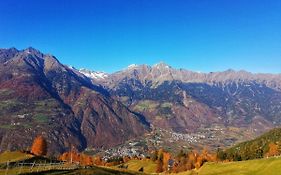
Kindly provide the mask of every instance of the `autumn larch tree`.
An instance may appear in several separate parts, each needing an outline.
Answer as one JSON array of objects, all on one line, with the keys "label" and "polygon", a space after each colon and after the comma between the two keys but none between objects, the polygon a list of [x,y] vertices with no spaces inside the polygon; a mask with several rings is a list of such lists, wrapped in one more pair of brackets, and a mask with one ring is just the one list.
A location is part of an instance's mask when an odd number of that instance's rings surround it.
[{"label": "autumn larch tree", "polygon": [[163,172],[163,152],[160,152],[158,158],[157,162],[156,173],[160,173]]},{"label": "autumn larch tree", "polygon": [[169,163],[170,158],[171,160],[171,154],[165,151],[163,151],[163,169],[164,171],[168,171]]},{"label": "autumn larch tree", "polygon": [[268,157],[275,156],[279,155],[278,146],[278,145],[274,143],[270,143],[269,145],[269,149],[266,155]]},{"label": "autumn larch tree", "polygon": [[97,156],[93,158],[93,164],[98,165],[98,166],[105,165],[105,163],[100,156]]},{"label": "autumn larch tree", "polygon": [[44,140],[43,136],[39,135],[41,136],[38,136],[34,139],[33,144],[31,148],[31,153],[37,156],[43,156],[47,154],[47,143],[45,139]]}]

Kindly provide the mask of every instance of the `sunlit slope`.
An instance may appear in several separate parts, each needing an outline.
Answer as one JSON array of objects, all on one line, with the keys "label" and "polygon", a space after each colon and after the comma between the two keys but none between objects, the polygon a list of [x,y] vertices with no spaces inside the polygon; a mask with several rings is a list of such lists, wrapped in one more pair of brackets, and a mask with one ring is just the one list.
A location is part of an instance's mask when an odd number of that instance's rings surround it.
[{"label": "sunlit slope", "polygon": [[199,175],[274,175],[281,174],[281,157],[276,158],[272,157],[273,158],[264,159],[260,159],[244,161],[235,162],[223,163],[206,163],[199,171]]}]

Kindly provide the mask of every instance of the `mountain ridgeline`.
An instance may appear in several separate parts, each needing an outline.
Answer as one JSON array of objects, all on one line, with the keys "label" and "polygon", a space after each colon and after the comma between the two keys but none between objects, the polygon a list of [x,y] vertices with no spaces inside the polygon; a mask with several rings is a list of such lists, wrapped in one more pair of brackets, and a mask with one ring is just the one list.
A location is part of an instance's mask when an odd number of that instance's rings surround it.
[{"label": "mountain ridgeline", "polygon": [[21,51],[13,48],[11,49],[0,49],[0,115],[1,119],[0,128],[1,150],[25,149],[29,147],[33,139],[38,135],[42,135],[48,140],[48,145],[49,153],[61,153],[74,147],[80,151],[86,148],[107,148],[122,143],[128,139],[137,137],[149,131],[149,125],[142,116],[134,114],[124,105],[120,102],[111,98],[109,93],[101,87],[92,83],[89,79],[80,73],[62,64],[52,55],[46,55],[33,48],[28,48]]},{"label": "mountain ridgeline", "polygon": [[[0,49],[0,150],[6,150],[25,149],[30,147],[31,141],[38,135],[43,135],[48,141],[48,153],[61,153],[74,147],[80,151],[90,148],[106,149],[123,143],[131,139],[143,137],[153,129],[159,128],[173,132],[185,134],[197,132],[204,128],[236,128],[243,139],[258,135],[276,126],[280,126],[281,120],[281,74],[254,74],[244,71],[238,71],[228,70],[224,72],[199,73],[181,69],[175,69],[164,63],[160,63],[153,66],[143,65],[132,65],[121,71],[110,74],[83,69],[79,70],[62,64],[52,55],[44,54],[33,48],[22,50],[12,49]],[[252,134],[244,136],[240,129]]]},{"label": "mountain ridgeline", "polygon": [[141,113],[147,117],[149,121],[154,125],[162,128],[171,129],[178,132],[188,132],[196,130],[201,127],[216,125],[243,127],[251,129],[254,133],[258,134],[263,132],[268,129],[280,124],[281,120],[281,74],[254,74],[244,71],[239,71],[229,70],[222,72],[200,73],[190,71],[182,69],[174,69],[164,63],[160,63],[153,66],[143,65],[134,65],[116,73],[110,74],[103,78],[92,78],[92,81],[105,87],[112,95],[125,104],[131,109]]}]

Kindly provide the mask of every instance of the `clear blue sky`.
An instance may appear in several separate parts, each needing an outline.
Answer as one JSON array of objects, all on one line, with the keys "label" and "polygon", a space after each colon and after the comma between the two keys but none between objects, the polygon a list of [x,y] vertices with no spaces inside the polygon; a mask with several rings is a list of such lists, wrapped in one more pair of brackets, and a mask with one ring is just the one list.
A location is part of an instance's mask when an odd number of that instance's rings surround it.
[{"label": "clear blue sky", "polygon": [[243,69],[254,72],[264,72],[281,73],[281,0],[275,0],[94,0],[90,1],[80,0],[6,0],[0,2],[0,48],[14,47],[21,49],[31,46],[47,53],[52,53],[64,64],[72,65],[78,68],[82,67],[97,70],[112,72],[119,70],[130,64],[153,64],[163,61],[174,67],[206,72],[213,71],[220,71],[230,68],[238,70]]}]

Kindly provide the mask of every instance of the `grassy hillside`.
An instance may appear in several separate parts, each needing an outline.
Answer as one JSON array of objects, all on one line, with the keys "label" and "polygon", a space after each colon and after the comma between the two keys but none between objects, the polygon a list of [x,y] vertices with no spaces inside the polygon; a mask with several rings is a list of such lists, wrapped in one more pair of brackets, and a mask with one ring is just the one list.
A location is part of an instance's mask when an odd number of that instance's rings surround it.
[{"label": "grassy hillside", "polygon": [[7,151],[1,154],[0,155],[0,164],[5,163],[9,161],[10,162],[15,162],[25,160],[33,157],[32,155],[19,152],[16,151],[14,152]]},{"label": "grassy hillside", "polygon": [[273,143],[279,146],[279,150],[281,147],[281,128],[276,128],[268,132],[253,140],[240,143],[235,146],[230,148],[225,151],[225,155],[219,155],[220,158],[225,157],[226,159],[241,160],[248,160],[252,159],[261,158],[268,152],[270,143]]},{"label": "grassy hillside", "polygon": [[[93,168],[85,169],[67,170],[59,170],[41,171],[40,174],[43,175],[137,175],[142,173],[131,172],[127,171],[123,171],[112,169],[100,167],[91,167]],[[36,172],[32,173],[26,173],[25,175],[39,174]],[[144,175],[143,173],[142,175]]]},{"label": "grassy hillside", "polygon": [[281,170],[281,159],[279,156],[278,158],[272,157],[273,158],[264,159],[260,159],[244,161],[235,162],[223,163],[207,163],[198,171],[200,175],[275,175],[280,174]]},{"label": "grassy hillside", "polygon": [[156,171],[156,163],[150,160],[131,160],[124,164],[125,165],[129,167],[126,169],[138,172],[138,171],[142,166],[144,171],[146,173],[155,173]]},{"label": "grassy hillside", "polygon": [[[80,174],[87,175],[126,175],[143,174],[139,173],[129,170],[131,169],[123,169],[125,170],[115,168],[105,167],[100,167],[94,166],[86,168],[85,169],[81,167],[80,168],[73,164],[54,165],[40,166],[36,166],[31,169],[31,165],[19,166],[17,164],[24,161],[26,163],[31,163],[35,162],[36,163],[43,164],[50,161],[49,159],[42,157],[35,157],[32,155],[19,152],[10,152],[8,151],[0,154],[0,175],[4,175],[9,174],[9,175],[24,174],[44,174],[61,175],[65,174],[72,175]],[[154,168],[154,164],[150,162],[143,162],[139,162],[149,171]],[[130,162],[129,164],[132,169],[137,168],[136,162]],[[7,168],[8,160],[10,162]],[[54,160],[51,161],[54,163]]]}]

